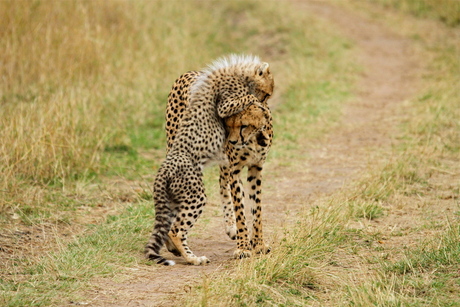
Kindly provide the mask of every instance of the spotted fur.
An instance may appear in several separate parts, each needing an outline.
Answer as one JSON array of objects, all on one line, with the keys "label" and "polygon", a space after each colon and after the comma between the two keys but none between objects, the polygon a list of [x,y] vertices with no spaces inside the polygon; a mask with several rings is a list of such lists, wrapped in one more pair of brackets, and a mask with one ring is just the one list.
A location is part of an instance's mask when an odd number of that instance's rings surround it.
[{"label": "spotted fur", "polygon": [[210,261],[204,256],[198,257],[193,254],[187,243],[188,232],[202,212],[207,201],[202,180],[202,170],[204,165],[213,160],[217,160],[225,164],[227,159],[224,153],[226,134],[223,119],[239,113],[249,106],[259,101],[259,97],[267,98],[262,93],[267,86],[273,87],[273,79],[266,63],[261,62],[257,57],[235,55],[217,60],[201,72],[190,72],[180,77],[176,82],[168,99],[167,119],[168,149],[167,155],[158,172],[154,184],[154,197],[156,214],[153,232],[145,248],[146,257],[164,265],[174,265],[173,261],[167,260],[160,255],[160,249],[165,243],[170,251],[185,258],[188,263],[196,265],[206,264]]},{"label": "spotted fur", "polygon": [[[224,158],[221,162],[220,191],[222,201],[227,234],[233,239],[238,239],[237,248],[234,253],[235,257],[245,257],[250,255],[252,249],[257,252],[266,252],[270,249],[263,243],[261,217],[261,175],[263,164],[270,147],[273,135],[271,115],[266,102],[273,92],[274,85],[273,78],[269,70],[268,64],[264,63],[258,70],[255,79],[257,86],[254,85],[254,81],[250,82],[254,96],[250,95],[253,105],[244,111],[225,119],[227,129],[228,139],[224,149]],[[196,86],[195,82],[204,72],[190,71],[178,78],[173,86],[169,95],[166,116],[166,128],[168,143],[168,150],[171,148],[186,108],[189,103],[189,94],[191,87]],[[248,180],[250,184],[250,201],[252,205],[253,220],[252,237],[252,242],[249,241],[243,202],[244,198],[243,189],[239,175],[245,165],[249,170]],[[176,254],[179,254],[173,244],[168,239],[167,244],[169,250]],[[256,105],[263,106],[264,112],[260,114],[260,110]],[[227,66],[221,61],[218,65]],[[236,210],[238,218],[234,218]]]},{"label": "spotted fur", "polygon": [[[268,245],[264,243],[262,228],[261,188],[262,184],[262,169],[272,143],[273,135],[271,114],[266,104],[255,103],[243,111],[226,119],[225,122],[228,135],[225,149],[225,153],[228,159],[228,163],[221,165],[220,183],[224,214],[227,220],[236,221],[236,230],[237,248],[234,252],[234,258],[251,257],[252,253],[267,253],[270,249]],[[240,177],[243,167],[248,167],[249,200],[251,204],[252,222],[252,237],[249,241],[249,234],[244,211],[244,193],[243,184]]]}]

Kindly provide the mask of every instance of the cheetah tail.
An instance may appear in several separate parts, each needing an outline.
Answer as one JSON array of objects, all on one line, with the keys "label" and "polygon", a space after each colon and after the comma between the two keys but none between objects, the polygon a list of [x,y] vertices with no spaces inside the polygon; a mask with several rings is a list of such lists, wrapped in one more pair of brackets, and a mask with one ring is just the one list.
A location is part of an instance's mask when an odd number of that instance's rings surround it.
[{"label": "cheetah tail", "polygon": [[157,202],[155,205],[156,211],[155,219],[155,223],[153,231],[149,240],[145,247],[145,254],[148,259],[155,261],[159,264],[168,265],[173,265],[176,263],[171,260],[167,260],[160,255],[160,251],[165,242],[172,224],[173,216],[171,209],[168,202],[160,202],[162,203]]},{"label": "cheetah tail", "polygon": [[161,168],[159,171],[155,180],[153,188],[155,205],[155,221],[153,230],[149,240],[145,247],[145,254],[146,258],[155,261],[159,264],[168,265],[174,265],[175,261],[167,260],[160,255],[160,251],[165,242],[172,225],[174,215],[171,206],[171,204],[168,193],[168,189],[170,184],[169,175],[167,171],[169,168]]}]

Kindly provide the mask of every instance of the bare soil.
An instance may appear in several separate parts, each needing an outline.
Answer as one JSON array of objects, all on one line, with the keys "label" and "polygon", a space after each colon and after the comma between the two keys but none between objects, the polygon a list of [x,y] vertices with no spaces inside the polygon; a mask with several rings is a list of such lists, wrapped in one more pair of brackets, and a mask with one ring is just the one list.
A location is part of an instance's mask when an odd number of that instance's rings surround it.
[{"label": "bare soil", "polygon": [[[393,122],[400,105],[416,92],[419,73],[417,61],[412,55],[410,42],[375,22],[364,18],[346,10],[323,2],[299,1],[294,3],[299,9],[312,12],[320,18],[325,18],[342,30],[344,35],[353,41],[358,51],[358,62],[364,69],[357,87],[356,98],[344,108],[341,123],[322,140],[315,143],[304,144],[305,160],[296,162],[296,172],[288,167],[275,169],[268,164],[264,171],[264,225],[267,239],[279,232],[294,220],[297,213],[304,211],[307,204],[312,204],[321,197],[329,195],[360,177],[372,162],[374,151],[390,148],[392,140]],[[233,263],[232,254],[235,244],[224,234],[221,214],[215,214],[220,210],[218,201],[209,204],[203,218],[206,222],[197,224],[194,228],[190,240],[190,246],[197,255],[205,255],[212,261],[208,266],[196,267],[188,265],[181,259],[168,254],[168,258],[176,261],[177,265],[173,267],[145,266],[129,270],[114,279],[98,280],[87,300],[92,306],[172,306],[190,289],[190,285],[200,283],[203,277],[213,272],[231,267]],[[395,215],[389,214],[372,225],[363,227],[397,226],[403,224],[407,227],[412,227],[413,218],[409,215],[409,210],[402,209]]]}]

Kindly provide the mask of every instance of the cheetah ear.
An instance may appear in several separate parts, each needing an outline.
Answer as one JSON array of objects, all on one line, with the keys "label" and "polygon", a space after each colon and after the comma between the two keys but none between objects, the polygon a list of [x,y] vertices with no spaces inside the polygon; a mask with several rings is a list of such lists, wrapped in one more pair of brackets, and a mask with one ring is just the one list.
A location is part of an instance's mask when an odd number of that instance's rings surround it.
[{"label": "cheetah ear", "polygon": [[263,74],[269,73],[269,64],[265,62],[261,64],[257,69],[256,73],[260,76],[265,75]]}]

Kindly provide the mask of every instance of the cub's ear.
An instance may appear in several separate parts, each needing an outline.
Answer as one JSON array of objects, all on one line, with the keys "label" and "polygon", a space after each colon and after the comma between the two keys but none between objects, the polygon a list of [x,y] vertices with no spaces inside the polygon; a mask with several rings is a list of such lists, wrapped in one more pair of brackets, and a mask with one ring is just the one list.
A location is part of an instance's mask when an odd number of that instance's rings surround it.
[{"label": "cub's ear", "polygon": [[269,64],[265,62],[261,64],[257,69],[256,73],[260,76],[265,75],[263,74],[269,73]]},{"label": "cub's ear", "polygon": [[266,120],[269,120],[270,116],[269,110],[267,108],[260,106],[258,106]]}]

